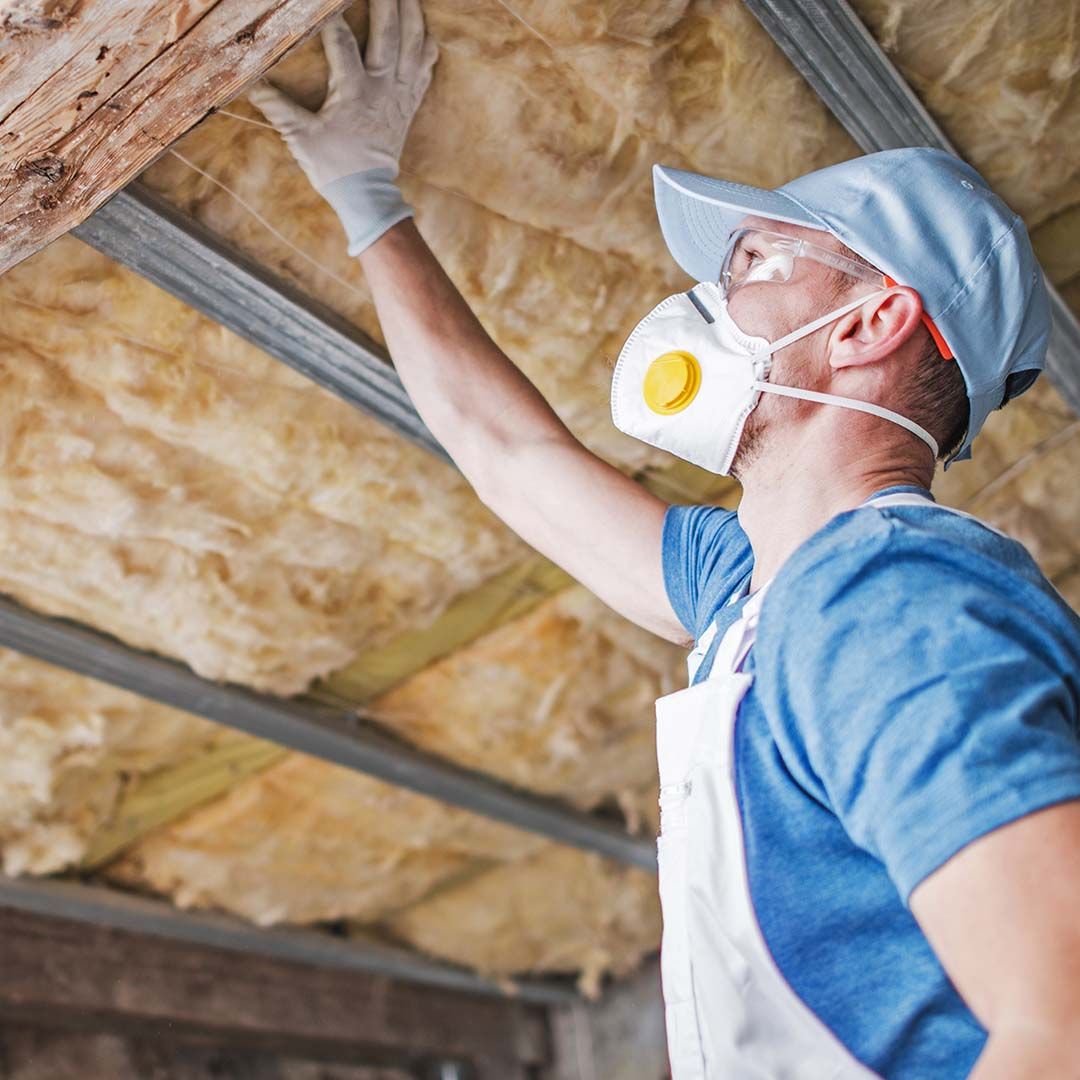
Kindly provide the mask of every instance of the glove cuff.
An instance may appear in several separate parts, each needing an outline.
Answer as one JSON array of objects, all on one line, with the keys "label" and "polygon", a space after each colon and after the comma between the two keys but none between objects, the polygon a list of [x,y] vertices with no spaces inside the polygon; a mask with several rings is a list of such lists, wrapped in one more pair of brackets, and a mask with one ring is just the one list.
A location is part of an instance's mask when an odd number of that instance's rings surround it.
[{"label": "glove cuff", "polygon": [[332,181],[319,190],[337,213],[348,238],[348,255],[353,256],[361,253],[393,225],[414,213],[413,208],[405,202],[394,180],[395,170],[383,166],[346,175]]}]

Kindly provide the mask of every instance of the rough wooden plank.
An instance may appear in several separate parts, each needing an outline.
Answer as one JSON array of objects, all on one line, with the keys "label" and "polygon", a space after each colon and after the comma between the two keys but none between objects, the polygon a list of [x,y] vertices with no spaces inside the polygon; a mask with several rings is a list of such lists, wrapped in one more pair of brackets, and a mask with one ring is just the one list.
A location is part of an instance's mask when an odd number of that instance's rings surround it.
[{"label": "rough wooden plank", "polygon": [[6,1080],[77,1080],[104,1078],[111,1080],[242,1080],[417,1080],[417,1072],[392,1066],[360,1064],[364,1056],[347,1052],[307,1054],[292,1048],[285,1055],[269,1051],[263,1046],[234,1046],[231,1041],[193,1039],[167,1025],[140,1024],[137,1031],[116,1031],[105,1021],[105,1029],[88,1025],[72,1025],[66,1015],[57,1018],[32,1016],[17,1023],[0,1023],[0,1060]]},{"label": "rough wooden plank", "polygon": [[480,1077],[522,1076],[522,1066],[543,1064],[534,1055],[546,1052],[545,1010],[513,1001],[397,981],[384,976],[333,971],[171,941],[0,908],[0,940],[4,940],[4,961],[0,968],[0,1017],[101,1030],[157,1031],[196,1040],[260,1047],[281,1054],[296,1053],[400,1064],[415,1070],[434,1057],[473,1062]]},{"label": "rough wooden plank", "polygon": [[24,0],[0,15],[0,273],[79,223],[139,173],[211,109],[227,102],[332,14],[345,7],[343,0],[189,0],[181,5],[159,0]]}]

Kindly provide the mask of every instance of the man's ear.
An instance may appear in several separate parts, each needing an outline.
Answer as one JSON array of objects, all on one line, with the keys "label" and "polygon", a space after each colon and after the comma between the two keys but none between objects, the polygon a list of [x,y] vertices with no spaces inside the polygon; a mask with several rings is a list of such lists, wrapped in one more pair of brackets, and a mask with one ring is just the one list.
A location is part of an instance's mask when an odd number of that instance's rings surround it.
[{"label": "man's ear", "polygon": [[862,305],[843,316],[834,326],[829,343],[830,366],[837,369],[875,362],[894,352],[908,340],[919,325],[923,310],[919,294],[912,288],[898,285],[890,288],[888,292],[870,298]]}]

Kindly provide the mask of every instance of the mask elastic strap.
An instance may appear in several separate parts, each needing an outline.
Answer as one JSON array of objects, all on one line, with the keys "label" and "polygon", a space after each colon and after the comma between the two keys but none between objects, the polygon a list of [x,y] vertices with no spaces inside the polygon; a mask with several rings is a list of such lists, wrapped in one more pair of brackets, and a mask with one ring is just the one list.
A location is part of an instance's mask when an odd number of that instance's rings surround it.
[{"label": "mask elastic strap", "polygon": [[768,352],[772,354],[812,333],[866,302],[887,293],[889,289],[881,289],[874,293],[860,297],[839,308],[835,309],[813,321],[770,343]]},{"label": "mask elastic strap", "polygon": [[[915,435],[930,448],[936,461],[939,451],[936,440],[922,427],[904,416],[872,403],[854,399],[757,381],[754,385],[754,389],[779,395],[849,408],[883,418],[901,426]],[[876,292],[856,299],[826,314],[770,344],[768,353],[773,353],[821,328],[869,300],[887,293],[890,289],[881,289]]]},{"label": "mask elastic strap", "polygon": [[904,416],[872,403],[854,399],[797,388],[757,381],[753,384],[755,390],[826,404],[836,405],[877,416],[890,421],[906,429],[923,441],[932,451],[934,459],[938,457],[939,449],[936,440],[922,427]]}]

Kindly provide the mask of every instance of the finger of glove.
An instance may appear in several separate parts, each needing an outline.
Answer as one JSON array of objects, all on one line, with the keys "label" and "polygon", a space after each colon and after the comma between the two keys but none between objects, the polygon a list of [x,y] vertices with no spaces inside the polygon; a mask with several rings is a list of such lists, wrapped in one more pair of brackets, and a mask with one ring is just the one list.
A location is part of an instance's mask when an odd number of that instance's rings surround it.
[{"label": "finger of glove", "polygon": [[369,75],[383,74],[396,66],[399,44],[399,27],[398,0],[371,0],[369,11],[369,31],[364,57],[364,67]]},{"label": "finger of glove", "polygon": [[248,94],[248,100],[260,110],[282,135],[287,135],[302,129],[311,118],[312,114],[270,83],[261,80],[252,87]]},{"label": "finger of glove", "polygon": [[400,0],[400,51],[399,70],[414,70],[419,67],[422,51],[425,41],[425,32],[423,15],[420,0]]},{"label": "finger of glove", "polygon": [[438,45],[434,38],[428,36],[425,42],[421,56],[420,62],[422,68],[427,70],[430,78],[431,70],[434,66],[439,54],[439,50]]},{"label": "finger of glove", "polygon": [[338,15],[324,26],[321,34],[323,47],[329,68],[328,101],[346,94],[360,85],[364,69],[356,39],[350,27],[342,15]]},{"label": "finger of glove", "polygon": [[410,79],[413,90],[413,97],[418,106],[425,95],[432,80],[434,65],[438,55],[438,48],[434,40],[429,38],[425,43],[418,66],[412,74]]}]

